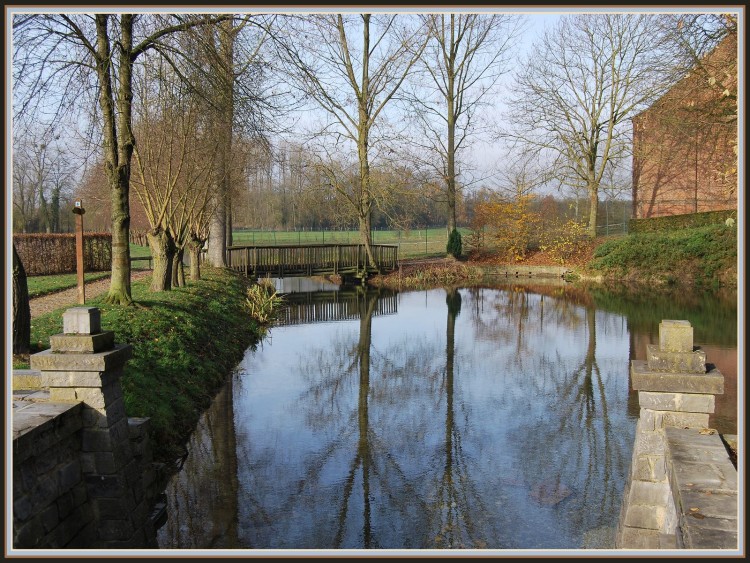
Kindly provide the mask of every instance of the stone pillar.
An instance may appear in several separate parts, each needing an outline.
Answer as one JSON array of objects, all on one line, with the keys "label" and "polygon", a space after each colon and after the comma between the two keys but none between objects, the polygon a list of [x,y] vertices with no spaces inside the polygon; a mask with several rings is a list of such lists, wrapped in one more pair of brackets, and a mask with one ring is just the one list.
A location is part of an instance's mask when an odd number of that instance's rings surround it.
[{"label": "stone pillar", "polygon": [[622,510],[616,539],[616,547],[628,549],[679,548],[677,530],[678,518],[667,473],[665,428],[707,428],[710,414],[714,412],[715,394],[723,394],[723,376],[715,367],[707,371],[705,353],[693,346],[693,328],[687,320],[663,320],[659,326],[659,345],[647,345],[647,360],[632,360],[630,374],[633,387],[638,393],[641,415],[637,424],[629,480],[624,491]]},{"label": "stone pillar", "polygon": [[51,349],[31,356],[30,361],[31,368],[40,371],[40,384],[49,388],[50,402],[83,402],[81,463],[88,494],[98,524],[98,547],[111,548],[133,548],[156,547],[156,537],[149,516],[150,508],[143,493],[143,472],[131,449],[129,423],[125,411],[123,394],[120,381],[125,363],[131,357],[132,349],[130,345],[114,344],[114,332],[101,330],[99,308],[77,307],[66,310],[63,316],[63,333],[50,337]]}]

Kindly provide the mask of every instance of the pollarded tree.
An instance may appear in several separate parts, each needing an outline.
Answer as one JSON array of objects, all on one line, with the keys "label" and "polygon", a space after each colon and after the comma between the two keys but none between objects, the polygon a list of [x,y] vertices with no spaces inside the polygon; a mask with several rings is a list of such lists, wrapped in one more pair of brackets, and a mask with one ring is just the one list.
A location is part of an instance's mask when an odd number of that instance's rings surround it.
[{"label": "pollarded tree", "polygon": [[423,131],[428,166],[434,167],[436,174],[444,183],[444,198],[447,209],[447,233],[456,229],[456,201],[460,185],[458,181],[457,161],[488,122],[482,115],[481,110],[496,93],[495,87],[500,77],[508,71],[507,64],[511,48],[520,31],[521,21],[518,16],[505,14],[430,14],[423,17],[430,39],[419,65],[419,72],[413,76],[419,77],[419,83],[408,98]]},{"label": "pollarded tree", "polygon": [[[126,305],[131,303],[129,238],[130,216],[129,197],[131,162],[135,141],[132,129],[133,89],[133,71],[136,61],[145,53],[157,47],[167,37],[195,27],[214,24],[227,19],[225,15],[153,14],[31,14],[14,15],[13,25],[14,45],[13,57],[14,109],[16,116],[30,115],[50,99],[59,104],[58,111],[67,110],[87,102],[83,94],[95,93],[102,126],[104,163],[111,203],[112,257],[112,274],[106,302]],[[82,91],[82,85],[92,87]]]},{"label": "pollarded tree", "polygon": [[377,127],[385,116],[384,111],[404,82],[426,45],[427,35],[421,27],[404,25],[410,22],[405,16],[363,13],[312,15],[304,20],[289,19],[289,35],[278,34],[275,38],[281,55],[289,66],[291,76],[314,104],[325,112],[329,119],[319,132],[318,143],[325,134],[333,137],[337,152],[343,152],[346,144],[355,150],[359,169],[355,196],[349,199],[357,216],[361,239],[366,249],[369,263],[378,266],[372,250],[371,223],[375,200],[371,183],[370,168],[373,149],[378,142]]},{"label": "pollarded tree", "polygon": [[629,119],[664,93],[673,77],[670,61],[666,56],[665,34],[658,33],[661,16],[650,14],[607,13],[564,16],[557,26],[545,32],[540,44],[533,48],[516,75],[513,97],[510,102],[511,129],[504,134],[528,151],[539,154],[542,161],[549,159],[558,178],[565,185],[587,191],[590,209],[587,233],[592,238],[596,236],[597,212],[600,185],[607,168],[615,165],[630,154],[630,136]]},{"label": "pollarded tree", "polygon": [[184,250],[190,238],[190,222],[197,205],[204,209],[211,194],[209,187],[209,175],[217,150],[215,145],[207,153],[206,148],[212,145],[203,141],[199,127],[199,103],[191,89],[171,72],[171,68],[159,55],[146,60],[137,91],[140,103],[135,113],[134,130],[140,139],[134,153],[134,168],[130,183],[144,209],[150,225],[147,235],[154,262],[151,291],[169,290],[174,285],[185,285],[181,267]]}]

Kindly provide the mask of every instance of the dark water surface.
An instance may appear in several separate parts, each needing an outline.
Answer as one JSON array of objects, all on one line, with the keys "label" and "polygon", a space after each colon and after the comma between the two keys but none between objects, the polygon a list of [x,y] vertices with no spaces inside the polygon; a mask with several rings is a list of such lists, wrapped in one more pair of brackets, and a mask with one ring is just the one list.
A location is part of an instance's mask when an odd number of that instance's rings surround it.
[{"label": "dark water surface", "polygon": [[310,550],[349,549],[479,549],[496,550],[612,548],[626,475],[629,470],[638,404],[629,382],[629,360],[646,358],[646,344],[658,342],[658,323],[664,319],[688,319],[694,326],[695,342],[725,375],[725,395],[719,397],[712,425],[723,433],[737,433],[737,302],[704,295],[640,296],[600,289],[586,290],[556,283],[393,293],[368,290],[291,293],[285,318],[256,349],[248,351],[241,365],[201,419],[189,445],[189,457],[167,487],[169,518],[158,534],[161,548]]}]

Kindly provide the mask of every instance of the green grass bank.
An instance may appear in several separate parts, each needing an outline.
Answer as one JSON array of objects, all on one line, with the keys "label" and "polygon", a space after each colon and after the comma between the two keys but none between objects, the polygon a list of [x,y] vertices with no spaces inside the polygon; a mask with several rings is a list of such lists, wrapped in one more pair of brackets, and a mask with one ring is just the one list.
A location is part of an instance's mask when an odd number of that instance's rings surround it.
[{"label": "green grass bank", "polygon": [[585,270],[602,276],[606,280],[616,280],[655,285],[687,285],[706,289],[737,288],[738,258],[737,228],[735,224],[718,223],[699,227],[651,232],[639,232],[605,242],[596,248]]},{"label": "green grass bank", "polygon": [[[154,293],[149,290],[150,278],[132,282],[132,293],[135,303],[127,307],[108,305],[103,302],[106,293],[87,301],[86,305],[100,308],[102,329],[115,331],[115,342],[132,344],[134,357],[126,364],[122,380],[127,415],[133,417],[150,417],[152,425],[152,444],[155,458],[168,464],[181,455],[185,441],[220,386],[241,360],[247,348],[259,342],[266,329],[252,318],[246,305],[248,280],[228,271],[206,267],[202,271],[202,279],[171,291]],[[67,307],[32,319],[31,335],[32,353],[48,349],[50,336],[62,332],[62,316]],[[28,367],[28,363],[14,361],[14,368]]]}]

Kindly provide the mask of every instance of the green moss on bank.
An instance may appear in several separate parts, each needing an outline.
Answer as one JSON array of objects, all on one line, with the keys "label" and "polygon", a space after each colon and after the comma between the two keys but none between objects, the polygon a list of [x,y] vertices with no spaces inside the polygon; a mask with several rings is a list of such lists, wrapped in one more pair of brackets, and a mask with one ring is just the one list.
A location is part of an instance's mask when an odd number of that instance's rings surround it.
[{"label": "green moss on bank", "polygon": [[[102,329],[115,331],[115,342],[133,345],[133,357],[126,365],[122,380],[127,415],[131,417],[150,417],[152,426],[151,438],[155,459],[170,462],[182,452],[182,446],[219,387],[241,360],[247,348],[258,342],[264,331],[249,315],[245,305],[247,280],[226,270],[203,268],[201,280],[167,292],[149,292],[150,278],[132,282],[132,295],[136,304],[126,307],[104,304],[105,295],[87,301],[86,305],[100,308]],[[62,309],[33,319],[31,331],[32,353],[49,348],[49,337],[62,331]]]}]

